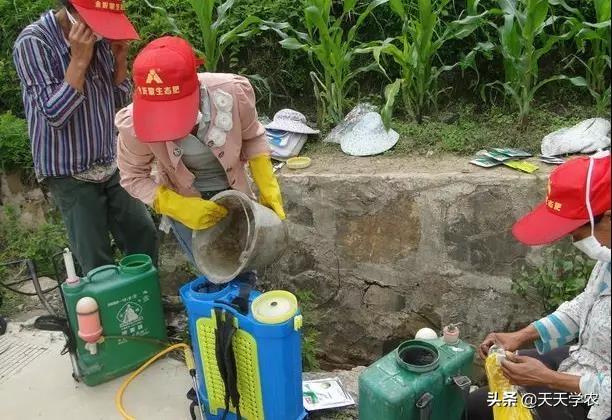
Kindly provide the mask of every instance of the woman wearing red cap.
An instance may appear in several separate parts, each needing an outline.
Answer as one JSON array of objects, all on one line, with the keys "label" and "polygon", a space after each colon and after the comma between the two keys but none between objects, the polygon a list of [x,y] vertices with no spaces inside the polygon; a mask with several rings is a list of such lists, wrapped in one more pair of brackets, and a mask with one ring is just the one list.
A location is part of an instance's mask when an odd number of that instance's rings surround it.
[{"label": "woman wearing red cap", "polygon": [[147,253],[156,263],[157,257],[157,243],[155,226],[144,205],[131,197],[120,185],[116,161],[116,133],[114,121],[115,112],[129,102],[132,84],[127,75],[128,40],[137,39],[138,35],[125,15],[122,0],[61,0],[62,7],[56,11],[50,10],[22,31],[15,43],[13,54],[15,64],[21,83],[25,112],[28,122],[35,172],[38,180],[48,188],[61,213],[67,228],[71,246],[85,274],[93,268],[115,262],[111,245],[110,234],[124,253]]},{"label": "woman wearing red cap", "polygon": [[[226,215],[226,209],[209,200],[215,193],[232,188],[251,195],[245,168],[247,161],[260,194],[260,202],[275,211],[281,219],[285,218],[280,190],[272,169],[264,127],[258,122],[253,89],[246,78],[231,74],[196,73],[200,63],[188,42],[178,37],[162,37],[148,44],[136,57],[133,68],[134,90],[133,103],[118,113],[115,122],[119,131],[118,144],[118,163],[121,174],[121,183],[129,193],[169,218],[173,231],[184,251],[193,263],[191,244],[192,230],[206,229],[214,225]],[[153,161],[158,175],[152,178]]]},{"label": "woman wearing red cap", "polygon": [[[563,303],[554,313],[533,323],[522,330],[511,333],[490,333],[479,347],[480,357],[485,358],[491,346],[497,343],[507,351],[519,353],[502,362],[502,371],[512,384],[523,387],[529,400],[542,420],[584,419],[605,420],[610,418],[610,305],[611,187],[610,152],[602,152],[593,156],[574,159],[559,167],[551,174],[546,201],[516,223],[512,231],[518,240],[530,246],[548,244],[570,235],[574,245],[597,263],[583,292],[571,301]],[[470,420],[493,419],[487,388],[483,388],[471,394],[468,400],[467,415]],[[516,350],[535,343],[536,350]],[[502,395],[495,398],[501,401]]]}]

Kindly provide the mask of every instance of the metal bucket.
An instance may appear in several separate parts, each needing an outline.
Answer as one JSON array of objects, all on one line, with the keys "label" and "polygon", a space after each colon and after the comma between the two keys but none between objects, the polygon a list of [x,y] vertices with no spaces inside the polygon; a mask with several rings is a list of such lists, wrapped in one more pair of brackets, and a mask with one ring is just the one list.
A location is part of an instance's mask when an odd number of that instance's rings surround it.
[{"label": "metal bucket", "polygon": [[227,190],[216,195],[210,199],[228,209],[228,214],[225,218],[214,226],[210,228],[193,232],[192,239],[192,248],[196,266],[209,281],[218,284],[225,283],[232,280],[244,271],[263,269],[277,260],[286,247],[287,239],[287,230],[286,226],[273,211],[249,198],[246,194],[233,190]]}]

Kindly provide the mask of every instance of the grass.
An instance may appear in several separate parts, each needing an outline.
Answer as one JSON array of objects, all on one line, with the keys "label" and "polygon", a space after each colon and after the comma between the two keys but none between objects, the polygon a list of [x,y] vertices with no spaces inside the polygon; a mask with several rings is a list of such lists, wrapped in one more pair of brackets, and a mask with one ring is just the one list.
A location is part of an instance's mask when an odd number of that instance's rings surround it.
[{"label": "grass", "polygon": [[[26,226],[19,217],[19,209],[11,206],[5,205],[0,214],[0,258],[0,263],[29,258],[36,262],[38,276],[49,275],[54,277],[54,272],[51,260],[52,255],[61,250],[67,243],[66,232],[58,213],[52,210],[46,214],[46,220],[34,226]],[[15,313],[18,306],[26,301],[24,297],[0,287],[0,312],[4,315],[10,315]],[[0,266],[0,282],[10,283],[17,273],[14,267],[7,268]]]},{"label": "grass", "polygon": [[314,306],[314,294],[309,290],[301,290],[296,292],[296,296],[299,303],[304,322],[302,333],[302,347],[303,371],[316,371],[320,368],[317,356],[319,350],[318,346],[319,332],[317,329],[318,320]]},{"label": "grass", "polygon": [[[497,106],[483,112],[478,112],[472,104],[457,104],[448,109],[437,118],[428,118],[421,124],[398,117],[393,121],[392,126],[400,135],[400,139],[395,147],[383,155],[386,156],[396,156],[419,155],[429,153],[450,153],[463,156],[470,155],[480,150],[492,147],[516,147],[535,153],[539,153],[542,139],[545,135],[560,128],[571,126],[596,114],[594,106],[588,105],[563,105],[548,103],[533,109],[528,120],[524,126],[517,125],[516,115],[509,114],[507,110]],[[339,149],[337,145],[316,141],[307,143],[302,154],[307,155],[325,154]]]}]

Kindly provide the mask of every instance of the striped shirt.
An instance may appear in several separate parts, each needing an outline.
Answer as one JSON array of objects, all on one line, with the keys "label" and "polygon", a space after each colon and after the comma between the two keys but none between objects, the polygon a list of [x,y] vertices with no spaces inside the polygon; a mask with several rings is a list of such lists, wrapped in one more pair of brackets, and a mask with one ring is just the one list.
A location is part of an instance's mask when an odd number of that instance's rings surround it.
[{"label": "striped shirt", "polygon": [[64,77],[71,59],[69,46],[53,11],[48,11],[38,20],[24,29],[15,42],[13,57],[22,88],[25,112],[28,123],[35,171],[38,178],[79,175],[95,167],[112,165],[116,157],[116,130],[114,126],[114,116],[117,111],[131,101],[131,83],[128,79],[118,86],[114,86],[114,60],[109,43],[105,40],[96,42],[94,56],[87,71],[83,94],[65,82]]},{"label": "striped shirt", "polygon": [[576,340],[576,344],[570,347],[570,356],[560,364],[558,371],[580,376],[580,390],[583,395],[590,394],[600,396],[597,404],[590,409],[588,419],[605,420],[611,416],[611,360],[610,291],[611,271],[610,262],[599,262],[594,269],[584,292],[571,301],[563,303],[554,313],[533,323],[540,337],[535,343],[537,350],[543,353]]}]

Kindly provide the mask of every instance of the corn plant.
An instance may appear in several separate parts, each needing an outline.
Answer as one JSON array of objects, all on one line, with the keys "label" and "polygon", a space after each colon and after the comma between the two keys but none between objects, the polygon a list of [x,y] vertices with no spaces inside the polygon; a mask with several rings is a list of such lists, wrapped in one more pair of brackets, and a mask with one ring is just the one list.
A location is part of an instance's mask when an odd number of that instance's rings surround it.
[{"label": "corn plant", "polygon": [[212,72],[216,71],[220,60],[224,52],[228,47],[242,39],[252,36],[264,30],[272,30],[278,33],[281,37],[285,37],[284,30],[290,26],[286,23],[278,23],[265,21],[258,17],[251,15],[246,17],[242,22],[230,29],[226,27],[225,23],[228,19],[228,13],[234,4],[236,0],[227,0],[221,3],[217,0],[189,0],[196,14],[203,37],[203,52],[205,56],[205,64],[206,70]]},{"label": "corn plant", "polygon": [[[324,125],[328,123],[338,123],[344,116],[344,109],[346,97],[355,82],[355,77],[360,73],[376,68],[376,64],[372,63],[358,68],[354,68],[354,61],[361,43],[357,39],[357,32],[375,8],[390,0],[372,0],[361,12],[357,11],[357,0],[343,0],[342,5],[342,14],[338,17],[334,17],[332,13],[332,0],[305,0],[304,15],[304,23],[306,27],[307,33],[295,31],[297,37],[289,37],[281,41],[281,45],[286,49],[301,50],[307,53],[316,70],[310,73],[314,86],[314,91],[318,105],[319,124]],[[356,19],[348,31],[344,29],[351,18]]]},{"label": "corn plant", "polygon": [[386,103],[382,112],[384,122],[388,127],[397,94],[401,92],[401,96],[406,110],[421,124],[425,112],[436,107],[439,93],[437,82],[442,73],[460,65],[464,68],[474,66],[474,58],[477,50],[491,50],[492,45],[481,43],[459,62],[449,65],[442,64],[438,57],[438,53],[445,43],[454,39],[465,39],[484,23],[485,12],[477,15],[478,0],[467,0],[467,13],[456,20],[449,23],[443,21],[442,16],[447,14],[450,0],[419,0],[415,3],[404,4],[403,0],[390,0],[389,4],[392,10],[403,22],[401,35],[381,41],[375,41],[360,49],[361,53],[372,53],[381,70],[386,74],[380,58],[389,55],[399,67],[401,77],[385,88]]},{"label": "corn plant", "polygon": [[500,8],[492,11],[503,16],[503,24],[499,25],[492,23],[498,35],[498,47],[503,59],[505,80],[491,83],[484,86],[481,93],[485,100],[485,88],[497,89],[510,99],[518,111],[520,124],[524,124],[529,113],[536,93],[543,87],[551,82],[561,80],[568,80],[576,86],[585,86],[587,81],[582,77],[569,77],[559,73],[541,81],[539,73],[539,61],[544,56],[559,42],[569,39],[575,35],[575,30],[567,25],[555,25],[563,33],[557,34],[549,33],[552,26],[560,17],[551,16],[550,11],[551,0],[498,0]]},{"label": "corn plant", "polygon": [[611,66],[611,4],[609,0],[592,0],[595,10],[596,22],[592,23],[587,21],[579,10],[569,7],[563,2],[563,7],[574,15],[570,21],[577,32],[575,38],[579,52],[589,57],[584,60],[577,55],[574,57],[583,65],[585,72],[586,87],[595,101],[597,111],[601,115],[605,114],[607,109],[610,105],[611,91],[609,78]]}]

